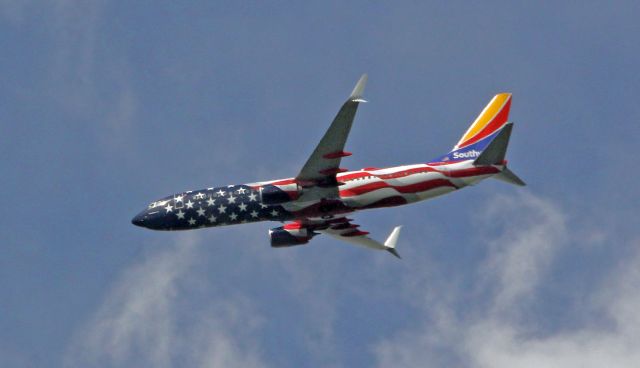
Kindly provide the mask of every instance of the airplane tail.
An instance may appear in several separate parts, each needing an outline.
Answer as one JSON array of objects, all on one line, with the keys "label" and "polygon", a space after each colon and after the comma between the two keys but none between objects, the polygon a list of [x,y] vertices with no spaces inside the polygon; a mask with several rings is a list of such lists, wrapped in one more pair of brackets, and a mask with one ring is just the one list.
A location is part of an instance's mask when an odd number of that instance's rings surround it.
[{"label": "airplane tail", "polygon": [[513,123],[507,121],[511,104],[511,93],[502,93],[495,96],[483,110],[450,152],[433,160],[430,164],[444,164],[472,160],[475,166],[484,166],[497,165],[502,167],[501,172],[493,177],[517,185],[525,185],[525,183],[506,167],[505,157],[512,129]]},{"label": "airplane tail", "polygon": [[512,184],[520,186],[526,186],[525,182],[520,179],[517,175],[507,168],[505,157],[513,125],[513,123],[509,122],[504,125],[504,126],[497,134],[479,156],[474,160],[473,164],[476,166],[486,166],[497,165],[502,166],[501,172],[493,176],[496,179]]}]

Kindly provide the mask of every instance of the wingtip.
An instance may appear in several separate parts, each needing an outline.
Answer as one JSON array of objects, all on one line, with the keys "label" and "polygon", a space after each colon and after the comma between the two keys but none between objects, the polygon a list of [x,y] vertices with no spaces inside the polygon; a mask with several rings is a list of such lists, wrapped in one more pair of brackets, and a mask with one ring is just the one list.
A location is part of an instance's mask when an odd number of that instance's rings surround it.
[{"label": "wingtip", "polygon": [[402,258],[395,249],[396,248],[386,248],[387,251],[399,259],[403,259]]},{"label": "wingtip", "polygon": [[402,230],[402,225],[399,225],[394,228],[391,233],[388,237],[384,244],[386,248],[395,248],[399,235],[401,228]]},{"label": "wingtip", "polygon": [[363,96],[364,91],[368,78],[368,76],[365,72],[360,78],[354,88],[350,96],[350,100],[360,102],[365,102],[367,101],[362,98]]},{"label": "wingtip", "polygon": [[401,259],[400,255],[398,253],[395,248],[399,235],[402,225],[395,227],[387,239],[384,244],[385,248],[386,252],[387,251],[396,257],[400,259]]}]

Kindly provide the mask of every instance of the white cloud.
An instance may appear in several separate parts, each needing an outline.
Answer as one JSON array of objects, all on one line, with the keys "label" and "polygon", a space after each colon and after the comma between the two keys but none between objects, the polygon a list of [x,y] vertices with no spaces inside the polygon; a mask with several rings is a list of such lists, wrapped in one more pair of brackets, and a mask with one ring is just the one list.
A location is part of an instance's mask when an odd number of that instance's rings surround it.
[{"label": "white cloud", "polygon": [[207,295],[215,295],[215,285],[206,285],[207,292],[205,296],[198,294],[198,284],[204,277],[197,265],[200,256],[196,240],[190,235],[184,241],[150,255],[145,260],[125,271],[108,294],[96,313],[76,335],[68,351],[65,361],[67,367],[88,366],[140,366],[167,367],[179,365],[206,367],[263,367],[258,347],[251,335],[260,327],[261,320],[245,297],[237,296],[215,299]]},{"label": "white cloud", "polygon": [[565,224],[566,220],[562,212],[549,202],[531,195],[524,194],[518,197],[498,196],[490,201],[483,218],[485,228],[489,227],[492,222],[500,225],[500,235],[489,242],[490,256],[487,263],[483,266],[482,277],[488,277],[488,283],[497,283],[495,300],[493,305],[495,313],[504,313],[518,303],[526,303],[533,297],[533,293],[542,276],[547,270],[555,254],[565,241],[566,228]]},{"label": "white cloud", "polygon": [[515,197],[501,197],[494,201],[484,216],[498,224],[509,224],[493,235],[487,260],[477,266],[475,286],[484,299],[473,299],[472,304],[460,287],[442,284],[433,286],[434,291],[424,297],[422,320],[416,323],[417,327],[401,332],[377,344],[374,350],[379,366],[410,367],[424,366],[499,367],[637,367],[640,363],[640,319],[637,312],[640,308],[640,253],[623,261],[610,274],[609,279],[591,287],[589,296],[580,303],[565,306],[573,313],[588,316],[577,326],[569,327],[565,326],[543,327],[545,320],[553,320],[553,315],[536,315],[531,312],[531,305],[536,303],[546,283],[553,283],[554,262],[558,262],[560,250],[574,238],[581,238],[581,234],[572,234],[567,225],[567,216],[550,202],[530,195]]}]

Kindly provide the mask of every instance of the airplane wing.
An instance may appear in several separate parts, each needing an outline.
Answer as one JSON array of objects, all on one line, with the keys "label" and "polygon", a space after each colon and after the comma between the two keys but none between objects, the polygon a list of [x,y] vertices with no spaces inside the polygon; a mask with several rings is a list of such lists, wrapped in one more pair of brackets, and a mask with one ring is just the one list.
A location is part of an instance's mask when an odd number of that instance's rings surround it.
[{"label": "airplane wing", "polygon": [[338,184],[336,178],[336,174],[345,170],[340,168],[341,158],[352,154],[344,151],[344,147],[352,125],[358,106],[360,102],[367,102],[361,97],[367,81],[367,75],[365,74],[360,78],[348,99],[343,105],[325,134],[299,173],[296,177],[297,182],[304,187],[309,188],[313,192],[314,188],[323,188],[317,190],[322,193],[321,197],[337,197],[338,193]]},{"label": "airplane wing", "polygon": [[370,233],[359,229],[359,225],[353,224],[350,219],[345,218],[341,218],[331,220],[330,220],[322,226],[314,230],[315,231],[329,235],[342,241],[356,245],[378,250],[385,250],[392,254],[398,258],[401,258],[395,248],[402,226],[396,226],[383,244],[367,236]]}]

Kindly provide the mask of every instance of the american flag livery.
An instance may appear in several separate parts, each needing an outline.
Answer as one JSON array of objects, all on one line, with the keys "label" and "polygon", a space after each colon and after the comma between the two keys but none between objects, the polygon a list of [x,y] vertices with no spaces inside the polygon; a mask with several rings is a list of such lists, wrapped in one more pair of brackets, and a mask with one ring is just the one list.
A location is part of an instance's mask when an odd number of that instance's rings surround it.
[{"label": "american flag livery", "polygon": [[286,247],[308,243],[315,236],[324,233],[350,243],[374,249],[385,250],[399,257],[395,247],[401,227],[396,227],[384,243],[374,240],[347,216],[366,209],[398,206],[433,198],[476,183],[491,176],[515,185],[525,185],[506,165],[505,155],[513,124],[507,121],[511,103],[511,94],[497,94],[485,108],[450,152],[427,163],[384,168],[367,168],[356,171],[348,171],[340,167],[341,159],[351,155],[344,148],[359,104],[366,101],[361,97],[368,77],[363,75],[318,145],[297,176],[291,178],[213,188],[179,193],[153,202],[131,221],[136,225],[156,230],[185,230],[262,221],[277,221],[286,223],[269,231],[272,247]]}]

